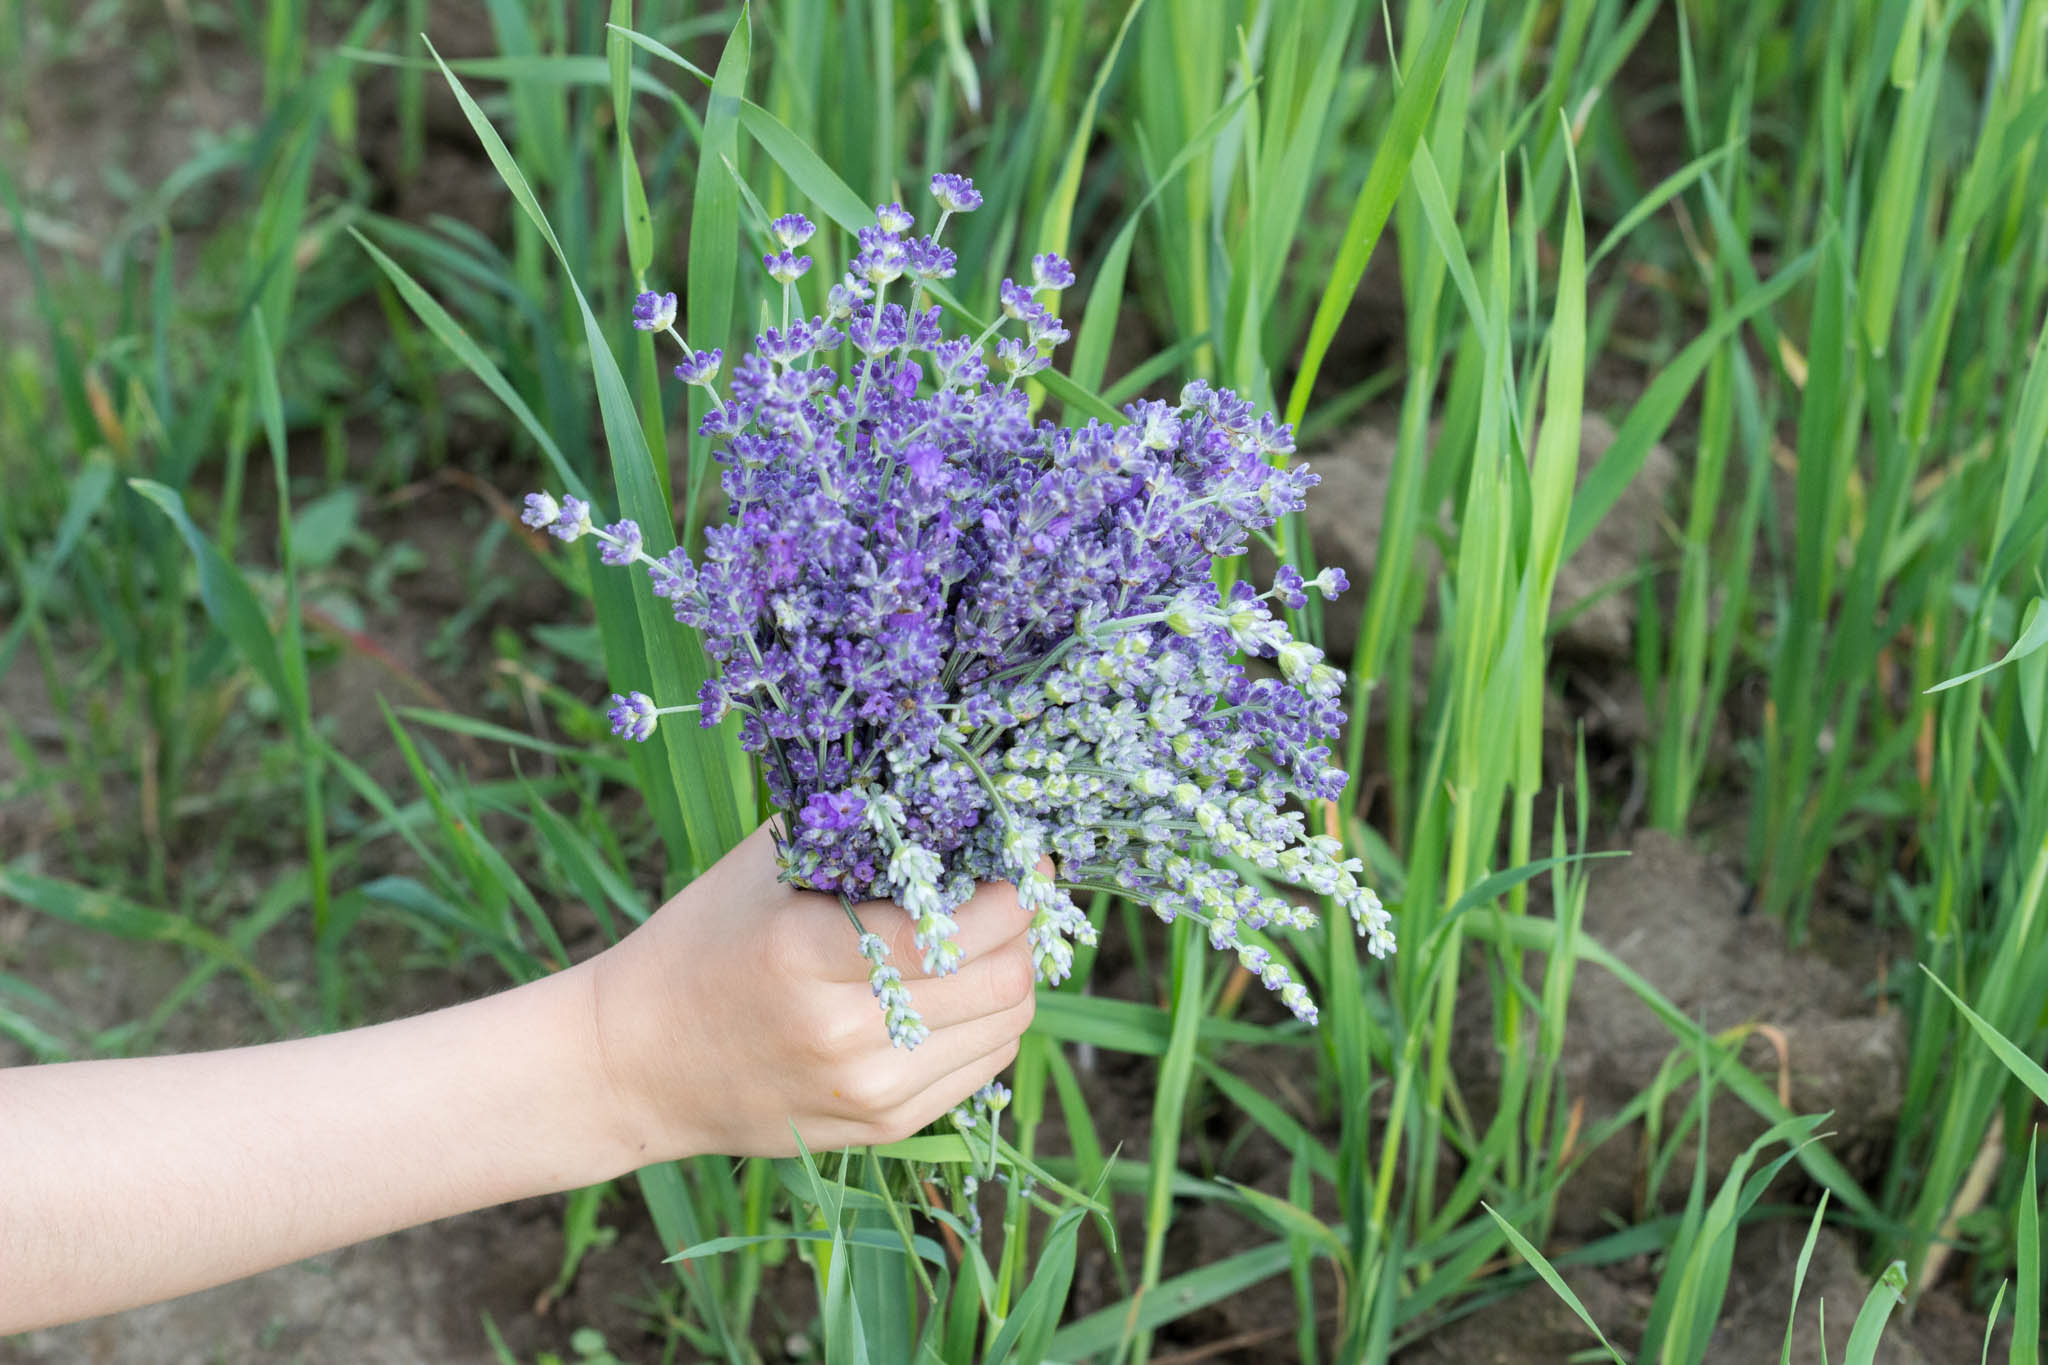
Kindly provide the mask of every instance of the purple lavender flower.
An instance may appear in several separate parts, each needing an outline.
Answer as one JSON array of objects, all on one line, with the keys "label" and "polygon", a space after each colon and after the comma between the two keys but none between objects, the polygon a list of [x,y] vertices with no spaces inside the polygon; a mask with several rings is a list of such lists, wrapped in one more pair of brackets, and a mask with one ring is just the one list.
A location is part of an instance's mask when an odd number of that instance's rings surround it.
[{"label": "purple lavender flower", "polygon": [[1294,610],[1305,609],[1308,600],[1304,590],[1305,581],[1298,569],[1291,565],[1282,564],[1276,571],[1273,593],[1285,607]]},{"label": "purple lavender flower", "polygon": [[635,691],[624,695],[614,693],[612,697],[613,705],[607,714],[613,735],[638,742],[644,742],[650,738],[656,726],[659,713],[652,699],[643,693]]},{"label": "purple lavender flower", "polygon": [[852,272],[870,284],[884,286],[901,277],[909,267],[910,259],[906,244],[893,237],[883,237],[864,247],[851,263]]},{"label": "purple lavender flower", "polygon": [[1059,319],[1041,306],[1037,306],[1024,318],[1028,341],[1041,352],[1048,352],[1067,341],[1070,335]]},{"label": "purple lavender flower", "polygon": [[683,363],[675,367],[675,376],[689,385],[709,385],[715,380],[723,361],[723,349],[713,348],[705,351],[689,350]]},{"label": "purple lavender flower", "polygon": [[810,255],[796,256],[789,248],[763,256],[763,263],[770,277],[783,284],[792,284],[806,273],[811,268],[813,261]]},{"label": "purple lavender flower", "polygon": [[1054,253],[1041,253],[1032,258],[1031,264],[1035,288],[1039,290],[1058,290],[1073,285],[1075,278],[1074,271],[1068,261]]},{"label": "purple lavender flower", "polygon": [[860,826],[867,807],[866,799],[858,792],[845,791],[834,793],[820,793],[811,797],[800,813],[801,822],[813,829],[836,832],[855,829]]},{"label": "purple lavender flower", "polygon": [[[850,272],[829,290],[822,316],[763,330],[702,420],[728,501],[728,519],[707,529],[703,553],[648,557],[630,521],[595,530],[581,501],[529,495],[522,520],[568,539],[595,532],[607,563],[639,562],[680,623],[696,630],[717,669],[694,703],[705,726],[734,716],[775,808],[787,815],[786,878],[851,900],[891,899],[909,915],[923,971],[947,973],[962,961],[954,913],[983,878],[1015,881],[1041,979],[1057,984],[1096,931],[1072,898],[1075,888],[1114,885],[1170,921],[1187,915],[1299,1018],[1313,1024],[1316,1006],[1262,934],[1313,927],[1316,916],[1266,884],[1298,886],[1346,914],[1375,957],[1394,951],[1392,919],[1336,839],[1310,834],[1301,808],[1339,796],[1347,778],[1330,764],[1344,676],[1274,613],[1348,586],[1340,569],[1309,578],[1282,565],[1268,594],[1240,581],[1219,593],[1214,564],[1302,505],[1316,476],[1292,461],[1293,430],[1235,394],[1195,381],[1174,402],[1134,401],[1119,420],[1060,427],[1038,419],[1020,379],[1042,371],[1069,332],[1037,296],[1073,285],[1072,265],[1049,252],[1031,260],[1031,287],[1004,279],[998,323],[982,336],[947,336],[938,308],[887,300],[894,280],[948,278],[956,260],[890,203],[862,230]],[[926,1031],[881,938],[862,931],[859,945],[892,1042],[915,1047]],[[671,708],[635,693],[614,698],[614,730],[643,740]],[[766,261],[789,274],[811,225],[790,214],[770,227],[782,248]],[[940,175],[930,186],[945,215],[982,202],[965,178]],[[689,350],[679,378],[714,387],[723,355]],[[1003,382],[990,382],[989,340]]]},{"label": "purple lavender flower", "polygon": [[523,512],[520,518],[524,524],[537,530],[549,527],[561,514],[560,504],[550,495],[544,492],[536,492],[525,495]]},{"label": "purple lavender flower", "polygon": [[678,301],[675,293],[659,293],[648,291],[637,295],[632,314],[634,328],[644,331],[664,331],[673,326],[677,315]]},{"label": "purple lavender flower", "polygon": [[859,303],[873,298],[873,290],[853,272],[849,271],[840,283],[833,286],[828,294],[826,317],[834,321],[845,320]]},{"label": "purple lavender flower", "polygon": [[1039,306],[1033,298],[1030,290],[1006,277],[999,287],[999,302],[1005,317],[1020,320],[1032,315]]},{"label": "purple lavender flower", "polygon": [[563,540],[573,542],[592,529],[591,510],[587,501],[566,494],[561,500],[559,516],[547,528],[550,533]]},{"label": "purple lavender flower", "polygon": [[933,280],[951,278],[956,272],[956,253],[939,245],[929,236],[912,240],[906,247],[909,272],[921,280]]},{"label": "purple lavender flower", "polygon": [[1034,344],[1019,338],[1003,338],[997,342],[997,360],[1014,378],[1026,377],[1048,367],[1049,361]]},{"label": "purple lavender flower", "polygon": [[970,212],[982,206],[983,199],[969,178],[950,173],[938,173],[933,176],[930,183],[930,191],[946,213],[961,213]]},{"label": "purple lavender flower", "polygon": [[641,552],[642,534],[636,523],[630,520],[623,519],[606,526],[604,543],[600,551],[600,558],[603,563],[614,566],[622,566],[634,562]]},{"label": "purple lavender flower", "polygon": [[770,225],[770,230],[785,250],[792,250],[805,244],[815,232],[815,225],[806,217],[798,212],[777,217]]}]

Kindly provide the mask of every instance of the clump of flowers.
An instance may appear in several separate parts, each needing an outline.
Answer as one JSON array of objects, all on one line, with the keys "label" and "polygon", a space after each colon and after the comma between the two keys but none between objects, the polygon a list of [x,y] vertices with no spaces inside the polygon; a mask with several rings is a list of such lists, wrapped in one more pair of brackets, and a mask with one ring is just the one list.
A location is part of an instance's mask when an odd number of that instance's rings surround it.
[{"label": "clump of flowers", "polygon": [[[1047,305],[1075,276],[1056,254],[1033,258],[1030,282],[1002,281],[1000,315],[978,335],[949,334],[925,286],[955,274],[955,253],[938,243],[948,219],[982,203],[968,179],[939,174],[930,185],[940,211],[928,236],[900,204],[882,205],[820,316],[793,311],[814,225],[796,213],[775,220],[765,268],[783,287],[782,325],[764,330],[718,392],[723,353],[695,350],[676,332],[673,294],[641,294],[634,325],[673,336],[683,351],[675,375],[714,397],[700,430],[715,442],[730,519],[708,531],[703,556],[647,554],[632,521],[599,526],[582,500],[529,494],[524,520],[565,540],[596,536],[606,564],[642,564],[679,623],[698,630],[719,671],[689,706],[634,693],[614,697],[613,732],[643,742],[668,715],[695,710],[706,727],[734,715],[787,824],[780,848],[790,881],[852,900],[890,899],[912,916],[924,971],[944,974],[960,965],[954,914],[980,879],[1012,880],[1033,917],[1029,933],[1040,978],[1057,984],[1095,931],[1071,893],[1102,888],[1149,903],[1164,921],[1189,916],[1306,1023],[1317,1009],[1286,965],[1247,933],[1314,925],[1314,912],[1261,890],[1210,858],[1221,852],[1336,902],[1378,957],[1394,951],[1390,918],[1334,837],[1307,834],[1299,804],[1335,799],[1347,777],[1330,763],[1342,676],[1273,613],[1346,588],[1341,569],[1308,578],[1284,565],[1266,593],[1241,580],[1219,592],[1214,564],[1302,502],[1316,475],[1287,461],[1292,430],[1229,392],[1191,382],[1174,403],[1133,402],[1121,423],[1035,421],[1021,385],[1070,334]],[[857,935],[892,1039],[913,1047],[926,1033],[880,935]],[[1278,678],[1248,671],[1240,655],[1277,661]]]}]

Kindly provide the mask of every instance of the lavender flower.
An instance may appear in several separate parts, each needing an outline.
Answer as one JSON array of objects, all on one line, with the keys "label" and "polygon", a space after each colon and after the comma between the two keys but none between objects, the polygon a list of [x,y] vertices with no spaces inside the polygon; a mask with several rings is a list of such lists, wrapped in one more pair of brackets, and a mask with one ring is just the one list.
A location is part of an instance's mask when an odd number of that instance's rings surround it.
[{"label": "lavender flower", "polygon": [[1033,257],[1031,263],[1035,289],[1040,290],[1060,290],[1072,285],[1076,278],[1069,262],[1054,253],[1043,253]]},{"label": "lavender flower", "polygon": [[604,542],[600,550],[600,559],[605,564],[615,566],[629,565],[640,553],[642,542],[642,534],[636,523],[630,520],[621,520],[606,527]]},{"label": "lavender flower", "polygon": [[[1044,369],[1069,332],[1043,302],[1074,282],[1071,264],[1048,252],[1031,260],[1031,287],[1003,280],[999,321],[980,337],[946,335],[938,308],[887,299],[894,280],[950,277],[955,257],[932,236],[906,240],[912,215],[883,204],[821,316],[764,330],[703,419],[728,501],[728,520],[707,530],[702,555],[648,556],[631,521],[596,528],[579,500],[530,494],[523,520],[567,539],[596,534],[606,563],[641,563],[679,623],[698,631],[718,671],[690,707],[661,707],[640,693],[613,698],[614,731],[644,741],[668,713],[694,709],[707,727],[737,713],[741,746],[759,758],[769,797],[788,818],[781,851],[788,880],[848,900],[889,899],[909,914],[923,971],[944,974],[961,961],[955,912],[982,879],[1015,882],[1040,978],[1057,984],[1097,933],[1073,893],[1107,886],[1151,905],[1164,920],[1189,917],[1302,1020],[1313,1023],[1317,1007],[1270,945],[1271,930],[1313,928],[1315,913],[1220,865],[1220,855],[1331,902],[1378,957],[1394,951],[1391,917],[1335,838],[1308,834],[1302,808],[1338,797],[1347,778],[1330,763],[1343,676],[1275,614],[1348,587],[1341,569],[1308,578],[1284,565],[1266,594],[1241,581],[1219,592],[1213,565],[1303,503],[1316,475],[1290,461],[1293,431],[1232,393],[1191,382],[1173,403],[1135,401],[1121,420],[1062,427],[1035,418],[1021,380]],[[882,938],[861,929],[857,940],[892,1041],[913,1048],[926,1033]],[[790,214],[770,226],[782,249],[767,262],[789,274],[812,226]],[[930,185],[944,218],[982,203],[966,178],[941,174]],[[712,387],[723,355],[686,349],[685,382]],[[1273,661],[1278,677],[1248,668],[1245,657]],[[989,339],[1003,380],[990,382]]]},{"label": "lavender flower", "polygon": [[546,528],[560,516],[561,508],[558,501],[545,492],[528,493],[524,499],[524,510],[520,518],[524,524],[537,530]]},{"label": "lavender flower", "polygon": [[562,499],[558,516],[547,528],[550,533],[565,541],[573,542],[592,529],[591,510],[587,501],[566,494]]},{"label": "lavender flower", "polygon": [[643,743],[650,738],[656,726],[659,713],[652,699],[643,693],[636,691],[627,694],[613,694],[613,706],[608,714],[613,735]]},{"label": "lavender flower", "polygon": [[722,365],[723,355],[722,349],[714,348],[704,351],[688,350],[684,362],[675,367],[675,376],[689,385],[708,386],[714,381]]},{"label": "lavender flower", "polygon": [[677,316],[678,302],[676,294],[647,291],[638,295],[632,313],[634,327],[639,330],[657,332],[666,330],[673,326]]},{"label": "lavender flower", "polygon": [[940,173],[933,176],[930,183],[930,191],[947,214],[970,212],[982,206],[983,198],[966,177],[950,173]]},{"label": "lavender flower", "polygon": [[796,256],[789,248],[763,257],[763,264],[772,278],[783,284],[792,284],[808,272],[814,262],[810,255]]},{"label": "lavender flower", "polygon": [[815,225],[801,213],[791,213],[776,218],[770,225],[770,230],[785,250],[792,250],[805,244],[815,232]]}]

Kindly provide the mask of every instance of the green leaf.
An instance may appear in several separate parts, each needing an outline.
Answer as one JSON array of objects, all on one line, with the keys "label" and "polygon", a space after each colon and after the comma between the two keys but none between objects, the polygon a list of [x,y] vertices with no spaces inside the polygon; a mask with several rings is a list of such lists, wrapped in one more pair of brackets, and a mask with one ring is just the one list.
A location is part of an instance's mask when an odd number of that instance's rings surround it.
[{"label": "green leaf", "polygon": [[398,264],[351,224],[348,229],[421,321],[510,412],[541,449],[566,491],[588,500],[589,490],[579,479],[555,441],[524,400],[454,318]]},{"label": "green leaf", "polygon": [[2048,644],[2048,611],[2042,610],[2048,600],[2037,596],[2028,605],[2018,639],[1999,659],[1976,669],[1947,679],[1927,689],[1923,695],[1929,695],[1961,685],[2029,656]]},{"label": "green leaf", "polygon": [[1921,970],[1950,999],[1976,1032],[1980,1039],[2018,1079],[2044,1103],[2048,1105],[2048,1072],[1973,1010],[1925,965],[1921,963]]},{"label": "green leaf", "polygon": [[188,547],[199,568],[201,600],[208,615],[241,656],[281,701],[289,696],[275,638],[261,604],[239,569],[226,560],[190,519],[179,492],[162,484],[142,479],[130,479],[128,485],[163,511]]},{"label": "green leaf", "polygon": [[240,948],[181,914],[155,909],[103,890],[6,866],[0,868],[0,898],[12,899],[33,910],[77,927],[105,933],[125,940],[169,944],[196,951],[236,971],[263,996],[275,999],[276,988]]},{"label": "green leaf", "polygon": [[1316,377],[1343,316],[1348,312],[1382,229],[1400,191],[1409,178],[1411,162],[1427,124],[1468,0],[1452,0],[1437,7],[1417,58],[1410,66],[1365,180],[1357,198],[1315,312],[1286,410],[1287,422],[1299,424],[1307,407]]},{"label": "green leaf", "polygon": [[2015,1227],[2015,1273],[2018,1285],[2013,1342],[2008,1365],[2039,1365],[2041,1334],[2041,1304],[2043,1288],[2042,1259],[2042,1238],[2036,1165],[2038,1133],[2029,1133],[2028,1158]]},{"label": "green leaf", "polygon": [[[751,9],[743,2],[717,67],[704,116],[692,202],[687,269],[685,337],[692,347],[728,349],[739,268],[739,193],[728,165],[738,165],[739,116],[751,60]],[[694,533],[704,480],[710,467],[710,440],[695,434],[696,425],[709,410],[711,396],[693,386],[690,390],[689,476],[684,493],[687,542]]]},{"label": "green leaf", "polygon": [[1620,1365],[1628,1365],[1627,1360],[1611,1344],[1578,1297],[1539,1250],[1489,1205],[1482,1204],[1509,1241],[1543,1280],[1589,1329],[1610,1357]]},{"label": "green leaf", "polygon": [[982,1357],[983,1365],[1004,1365],[1013,1358],[1025,1365],[1035,1365],[1044,1360],[1064,1309],[1074,1273],[1079,1230],[1085,1212],[1073,1209],[1059,1218],[1047,1234],[1040,1256],[1023,1291]]},{"label": "green leaf", "polygon": [[1275,1241],[1159,1282],[1141,1297],[1122,1300],[1070,1324],[1055,1333],[1049,1346],[1052,1359],[1081,1360],[1115,1348],[1129,1330],[1152,1330],[1288,1270],[1291,1249],[1285,1241]]},{"label": "green leaf", "polygon": [[[664,1259],[666,1264],[719,1255],[747,1247],[773,1243],[799,1242],[834,1243],[834,1234],[810,1230],[793,1230],[788,1232],[741,1236],[722,1236],[694,1244]],[[844,1230],[836,1236],[847,1245],[899,1255],[907,1254],[899,1237],[891,1230],[878,1228],[853,1228]],[[914,1239],[914,1254],[938,1266],[948,1264],[944,1248],[930,1238],[919,1236]]]},{"label": "green leaf", "polygon": [[114,482],[115,466],[105,451],[94,451],[71,481],[66,506],[51,544],[27,578],[15,611],[15,620],[0,637],[0,676],[4,676],[45,595],[103,505]]},{"label": "green leaf", "polygon": [[[568,259],[510,151],[456,76],[442,62],[442,70],[466,116],[511,193],[555,251],[581,315],[622,514],[640,524],[647,553],[658,558],[676,544],[669,505],[636,411],[606,334],[568,270]],[[674,861],[687,857],[695,869],[707,867],[743,837],[752,799],[737,787],[737,739],[689,725],[664,725],[658,728],[659,750],[650,744],[640,757],[647,793],[663,823],[676,808],[682,812],[679,829],[663,829]],[[607,634],[607,655],[618,686],[647,691],[662,705],[678,705],[677,698],[695,695],[711,669],[696,633],[677,629],[670,612],[643,586],[628,597],[616,576],[598,590],[598,617]],[[587,551],[593,574],[603,576],[594,544]],[[667,765],[654,764],[655,753],[666,753]]]},{"label": "green leaf", "polygon": [[1873,1285],[1854,1323],[1844,1354],[1844,1365],[1873,1365],[1886,1323],[1894,1309],[1903,1302],[1906,1285],[1906,1273],[1903,1261],[1892,1261]]},{"label": "green leaf", "polygon": [[1818,257],[1811,248],[1779,270],[1778,274],[1736,300],[1660,371],[1629,411],[1607,452],[1581,482],[1572,502],[1561,558],[1568,561],[1586,541],[1643,466],[1654,443],[1663,435],[1711,358],[1742,324],[1774,303],[1810,270]]}]

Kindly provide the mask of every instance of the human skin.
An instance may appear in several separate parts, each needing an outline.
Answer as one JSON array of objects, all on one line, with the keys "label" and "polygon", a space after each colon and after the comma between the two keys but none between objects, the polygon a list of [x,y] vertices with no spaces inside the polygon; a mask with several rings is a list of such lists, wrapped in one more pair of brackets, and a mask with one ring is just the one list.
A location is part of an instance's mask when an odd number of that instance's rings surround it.
[{"label": "human skin", "polygon": [[567,970],[482,1000],[359,1030],[219,1052],[0,1069],[0,1336],[174,1297],[401,1228],[503,1202],[593,1184],[663,1160],[706,1154],[790,1156],[798,1135],[813,1149],[883,1143],[909,1136],[996,1076],[1013,1057],[1034,1010],[1027,918],[1009,884],[985,884],[957,914],[966,964],[951,977],[923,979],[906,914],[886,903],[861,906],[864,923],[887,940],[932,1034],[912,1052],[890,1047],[848,922],[836,899],[780,885],[767,830],[754,834],[617,945]]}]

